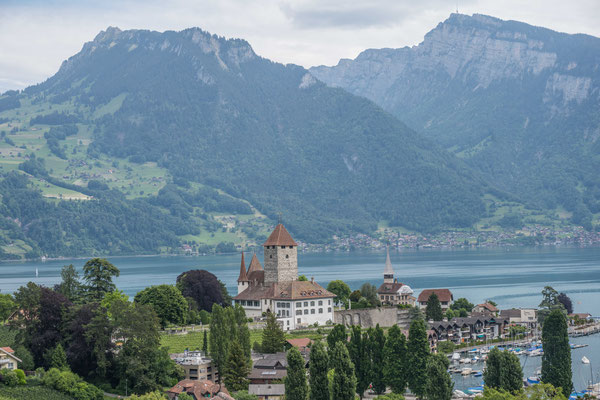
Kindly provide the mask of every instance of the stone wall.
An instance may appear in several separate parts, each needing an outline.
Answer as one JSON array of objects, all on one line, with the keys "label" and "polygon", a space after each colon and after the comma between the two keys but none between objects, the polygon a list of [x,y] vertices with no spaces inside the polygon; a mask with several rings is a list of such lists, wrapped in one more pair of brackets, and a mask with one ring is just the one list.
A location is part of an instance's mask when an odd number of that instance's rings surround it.
[{"label": "stone wall", "polygon": [[398,325],[403,329],[407,329],[410,323],[409,310],[399,309],[395,307],[379,307],[379,308],[348,310],[336,310],[334,313],[334,322],[337,324],[343,324],[347,326],[358,325],[362,328],[368,328],[375,327],[378,323],[380,327],[390,327],[394,325]]},{"label": "stone wall", "polygon": [[280,248],[283,246],[266,246],[264,250],[264,256],[265,286],[275,282],[286,282],[296,280],[298,279],[297,252],[297,246],[285,246],[285,248]]}]

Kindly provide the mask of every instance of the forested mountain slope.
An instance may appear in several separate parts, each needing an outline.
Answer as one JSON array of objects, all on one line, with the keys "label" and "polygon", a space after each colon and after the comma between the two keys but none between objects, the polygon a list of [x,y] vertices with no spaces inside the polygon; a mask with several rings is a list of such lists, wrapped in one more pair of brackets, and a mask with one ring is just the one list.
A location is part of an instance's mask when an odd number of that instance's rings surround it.
[{"label": "forested mountain slope", "polygon": [[422,134],[462,158],[485,175],[488,181],[536,206],[548,208],[564,207],[573,214],[573,221],[591,229],[592,213],[600,212],[600,45],[600,39],[585,35],[568,35],[514,21],[504,21],[490,16],[453,14],[429,33],[418,46],[395,49],[372,49],[364,51],[354,60],[342,59],[336,67],[311,67],[311,74],[333,87],[339,87],[372,100]]},{"label": "forested mountain slope", "polygon": [[[170,180],[184,187],[168,193],[144,194],[144,202],[157,207],[166,207],[170,216],[184,219],[195,216],[194,207],[204,212],[203,200],[184,193],[196,187],[216,188],[225,197],[249,202],[259,212],[275,219],[281,211],[287,224],[300,239],[313,242],[328,240],[335,232],[373,231],[380,220],[418,230],[428,231],[446,227],[468,227],[486,212],[481,196],[489,189],[462,162],[414,132],[370,101],[318,82],[302,67],[275,63],[256,55],[248,43],[240,39],[227,40],[196,28],[177,32],[126,31],[111,27],[83,46],[82,51],[65,62],[55,76],[20,93],[9,93],[0,99],[0,104],[8,104],[0,115],[5,126],[14,126],[6,137],[19,147],[19,135],[45,136],[46,144],[25,148],[16,158],[27,159],[38,151],[74,165],[85,159],[92,164],[120,161],[121,165],[110,169],[115,173],[125,165],[135,171],[138,166],[150,165],[164,172],[162,186]],[[66,170],[57,177],[75,185],[86,186],[91,178]],[[126,185],[116,185],[110,175],[103,174],[98,180],[129,195],[122,201],[132,201],[136,194]],[[197,235],[183,224],[181,235]],[[51,170],[49,176],[59,175]]]}]

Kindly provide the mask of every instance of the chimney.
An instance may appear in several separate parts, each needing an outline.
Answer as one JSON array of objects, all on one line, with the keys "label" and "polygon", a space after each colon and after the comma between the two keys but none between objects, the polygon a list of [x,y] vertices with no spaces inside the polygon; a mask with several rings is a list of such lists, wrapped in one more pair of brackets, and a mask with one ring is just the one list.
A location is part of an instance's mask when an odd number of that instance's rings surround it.
[{"label": "chimney", "polygon": [[311,277],[311,283],[314,283],[314,277]]}]

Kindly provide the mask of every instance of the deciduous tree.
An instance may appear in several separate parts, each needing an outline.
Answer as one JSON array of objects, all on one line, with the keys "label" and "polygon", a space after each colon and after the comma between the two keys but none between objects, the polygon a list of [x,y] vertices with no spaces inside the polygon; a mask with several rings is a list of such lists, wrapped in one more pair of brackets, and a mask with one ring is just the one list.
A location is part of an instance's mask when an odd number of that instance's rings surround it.
[{"label": "deciduous tree", "polygon": [[384,366],[385,364],[384,374],[386,383],[391,389],[393,393],[400,394],[404,394],[407,384],[407,377],[408,369],[407,365],[408,359],[408,353],[405,336],[397,325],[393,325],[389,330],[384,350]]},{"label": "deciduous tree", "polygon": [[199,310],[211,311],[214,303],[222,306],[226,304],[222,287],[215,275],[205,270],[192,270],[180,274],[177,278],[177,286],[185,298],[189,297],[193,299]]},{"label": "deciduous tree", "polygon": [[187,308],[187,302],[177,287],[171,285],[163,284],[164,285],[151,286],[144,289],[136,294],[134,301],[138,303],[149,305],[153,308],[159,318],[160,324],[163,329],[169,324],[181,324],[185,323],[186,312]]},{"label": "deciduous tree", "polygon": [[327,287],[327,290],[335,294],[336,296],[335,300],[338,302],[345,302],[351,294],[351,291],[348,285],[344,281],[340,280],[334,280],[330,281]]},{"label": "deciduous tree", "polygon": [[410,367],[408,370],[408,385],[410,389],[418,398],[422,398],[425,394],[425,388],[427,381],[426,367],[428,359],[430,355],[430,350],[426,330],[425,321],[418,319],[411,322],[409,333],[408,347],[408,364]]},{"label": "deciduous tree", "polygon": [[355,400],[356,382],[356,378],[354,372],[354,367],[345,344],[338,342],[335,345],[331,362],[334,372],[332,382],[332,399],[339,400]]},{"label": "deciduous tree", "polygon": [[369,338],[370,342],[371,366],[371,380],[374,392],[378,394],[384,393],[386,389],[385,368],[385,350],[386,338],[382,328],[377,324],[375,329],[370,332]]},{"label": "deciduous tree", "polygon": [[287,375],[284,381],[285,385],[285,396],[286,400],[306,400],[308,389],[306,381],[306,373],[304,365],[304,360],[296,347],[292,347],[287,354]]},{"label": "deciduous tree", "polygon": [[330,400],[328,373],[328,364],[329,362],[327,354],[321,341],[317,340],[312,344],[310,353],[309,370],[310,383],[309,400]]},{"label": "deciduous tree", "polygon": [[359,326],[352,326],[350,341],[348,344],[348,349],[352,363],[353,362],[356,379],[356,392],[362,400],[365,390],[369,387],[372,368],[370,356],[368,333],[363,334]]},{"label": "deciduous tree", "polygon": [[426,374],[425,397],[429,400],[451,400],[453,391],[454,384],[447,370],[449,366],[449,362],[446,356],[439,354],[435,354],[428,357],[426,368]]}]

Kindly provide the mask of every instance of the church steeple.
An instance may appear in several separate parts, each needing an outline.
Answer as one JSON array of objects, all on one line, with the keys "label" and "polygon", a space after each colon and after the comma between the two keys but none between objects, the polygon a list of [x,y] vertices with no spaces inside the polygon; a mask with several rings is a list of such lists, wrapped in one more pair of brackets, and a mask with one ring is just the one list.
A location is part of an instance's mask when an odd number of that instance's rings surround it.
[{"label": "church steeple", "polygon": [[237,281],[238,283],[238,294],[239,294],[245,290],[249,285],[245,263],[244,257],[244,253],[242,251],[241,256],[241,260],[240,271],[239,276]]},{"label": "church steeple", "polygon": [[389,245],[386,250],[387,250],[387,253],[385,266],[383,276],[384,274],[384,283],[393,283],[394,281],[394,273],[390,258],[389,249]]}]

